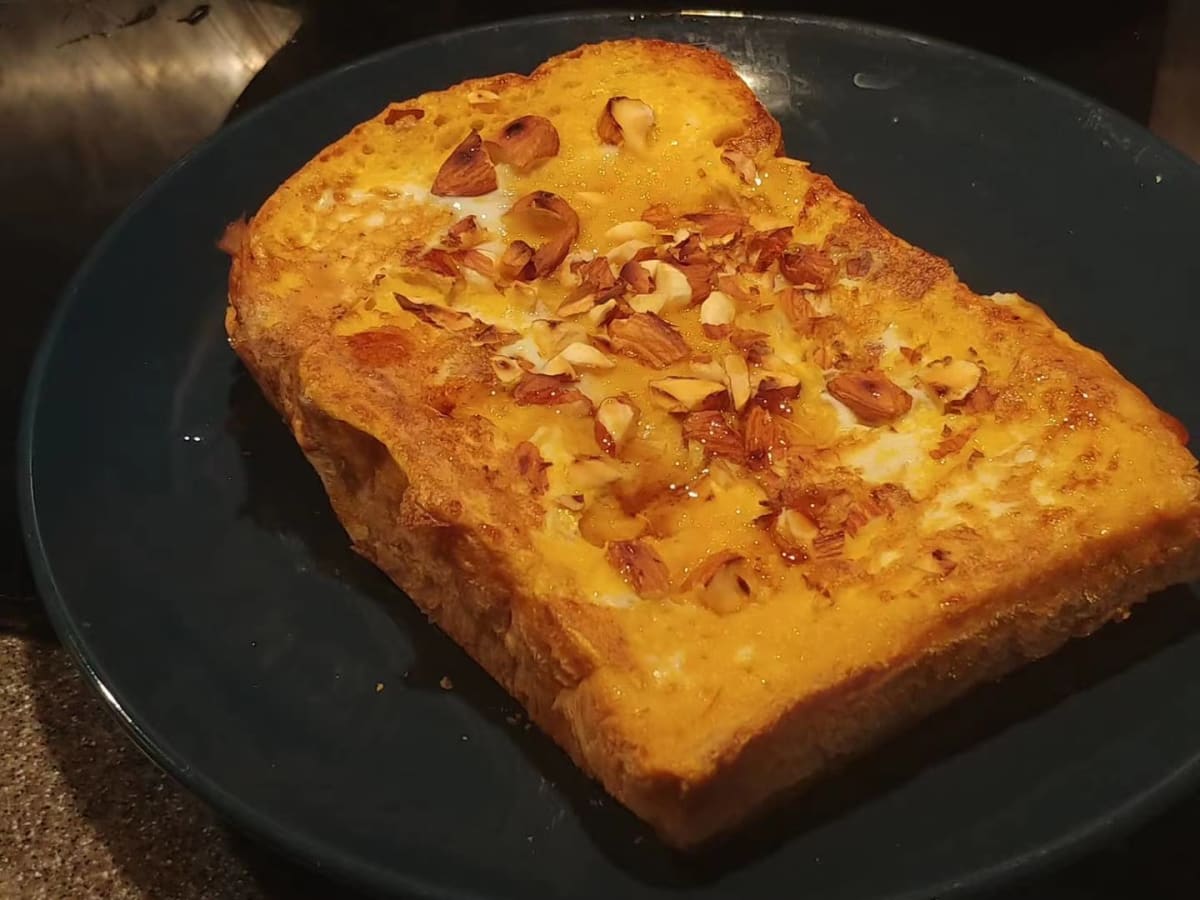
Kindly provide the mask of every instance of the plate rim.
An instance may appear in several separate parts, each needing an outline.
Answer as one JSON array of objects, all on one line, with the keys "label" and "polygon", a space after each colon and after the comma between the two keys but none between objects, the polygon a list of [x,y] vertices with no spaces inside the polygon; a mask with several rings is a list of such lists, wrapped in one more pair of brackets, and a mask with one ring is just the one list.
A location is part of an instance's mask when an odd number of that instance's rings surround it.
[{"label": "plate rim", "polygon": [[[291,827],[247,803],[209,777],[193,770],[151,726],[134,719],[111,689],[59,590],[40,529],[33,469],[36,423],[43,385],[62,330],[98,263],[129,225],[182,171],[220,142],[251,128],[275,107],[285,105],[358,69],[419,48],[521,26],[550,26],[560,22],[667,21],[729,19],[777,22],[785,26],[857,33],[874,39],[895,40],[934,48],[970,63],[990,67],[1055,93],[1083,109],[1101,113],[1122,131],[1134,133],[1185,172],[1200,178],[1200,164],[1120,110],[1054,78],[994,54],[948,40],[860,19],[815,14],[701,9],[666,11],[607,10],[542,14],[502,19],[435,33],[387,47],[302,80],[223,124],[173,162],[129,203],[86,254],[57,299],[42,334],[22,393],[15,465],[20,528],[38,595],[56,634],[88,682],[143,754],[161,771],[209,806],[222,820],[255,841],[304,866],[347,884],[370,889],[467,900],[486,900],[470,888],[450,886],[384,866]],[[994,863],[917,888],[888,893],[880,900],[908,900],[993,889],[1064,866],[1096,848],[1102,841],[1116,840],[1152,818],[1200,780],[1200,744],[1192,756],[1151,785],[1048,842]]]}]

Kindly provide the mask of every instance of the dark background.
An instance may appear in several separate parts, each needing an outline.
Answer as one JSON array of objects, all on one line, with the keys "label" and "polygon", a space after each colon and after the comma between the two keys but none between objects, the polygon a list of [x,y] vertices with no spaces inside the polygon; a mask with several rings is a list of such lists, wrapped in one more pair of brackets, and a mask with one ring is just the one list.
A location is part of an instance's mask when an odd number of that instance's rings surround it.
[{"label": "dark background", "polygon": [[[411,4],[378,0],[351,2],[110,2],[0,2],[0,257],[6,312],[0,336],[0,466],[12,473],[20,393],[30,360],[56,297],[90,246],[125,205],[177,158],[226,121],[299,81],[364,54],[438,31],[503,17],[611,5],[553,2]],[[1191,155],[1200,157],[1200,3],[1188,0],[1110,4],[1015,0],[1004,4],[845,2],[755,3],[745,8],[833,14],[903,27],[983,49],[1062,80],[1141,121]],[[1196,897],[1200,892],[1191,846],[1200,833],[1200,798],[1197,794],[1148,826],[1086,860],[1011,896],[1081,897]],[[0,498],[0,628],[24,635],[34,653],[57,653],[36,602],[21,547],[12,491]],[[334,889],[235,839],[233,865],[246,865],[267,896],[328,896]],[[82,693],[75,700],[88,729],[112,729],[97,705]],[[682,4],[642,3],[638,9],[672,8]],[[175,893],[161,885],[146,896]],[[130,753],[127,765],[148,765]]]}]

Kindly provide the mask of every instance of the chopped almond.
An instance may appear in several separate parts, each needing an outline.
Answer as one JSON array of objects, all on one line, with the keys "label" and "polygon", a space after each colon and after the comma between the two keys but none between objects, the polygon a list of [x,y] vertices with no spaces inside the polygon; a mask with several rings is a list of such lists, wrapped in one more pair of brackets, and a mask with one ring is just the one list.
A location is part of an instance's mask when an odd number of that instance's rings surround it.
[{"label": "chopped almond", "polygon": [[745,357],[748,363],[755,365],[761,365],[772,352],[766,333],[754,330],[734,328],[729,335],[729,340]]},{"label": "chopped almond", "polygon": [[482,139],[477,131],[472,131],[455,149],[439,169],[430,192],[437,196],[470,197],[483,195],[496,190],[498,185],[494,166],[484,148]]},{"label": "chopped almond", "polygon": [[901,388],[892,382],[881,371],[872,370],[860,372],[843,373],[832,379],[827,386],[829,393],[848,407],[862,423],[869,425],[880,425],[894,421],[908,412],[912,405],[912,397]]},{"label": "chopped almond", "polygon": [[559,151],[559,135],[553,124],[545,117],[534,115],[525,115],[506,124],[493,142],[489,143],[487,150],[494,161],[510,165],[520,171],[526,171],[542,161],[554,157]]},{"label": "chopped almond", "polygon": [[495,265],[493,259],[483,251],[472,249],[461,251],[454,255],[454,259],[462,268],[471,270],[486,278],[491,278],[495,273]]},{"label": "chopped almond", "polygon": [[699,443],[710,455],[725,457],[739,462],[745,460],[745,449],[741,437],[729,425],[721,411],[707,410],[690,413],[683,419],[683,435],[685,440]]},{"label": "chopped almond", "polygon": [[721,160],[733,170],[744,183],[751,185],[755,184],[757,179],[757,168],[750,156],[738,150],[726,149],[721,153]]},{"label": "chopped almond", "polygon": [[495,355],[490,360],[491,366],[498,380],[505,384],[512,384],[519,380],[525,372],[514,358],[501,355]]},{"label": "chopped almond", "polygon": [[604,398],[597,408],[594,435],[602,450],[610,456],[616,456],[629,435],[638,417],[638,410],[634,405],[623,399],[615,397]]},{"label": "chopped almond", "polygon": [[845,541],[844,531],[839,530],[829,533],[824,533],[817,536],[812,543],[813,556],[818,559],[824,559],[837,557],[842,553]]},{"label": "chopped almond", "polygon": [[785,251],[780,260],[780,271],[794,286],[818,290],[826,290],[830,285],[836,272],[836,265],[830,257],[815,247],[799,247]]},{"label": "chopped almond", "polygon": [[454,223],[448,231],[444,242],[446,246],[453,248],[472,248],[486,239],[486,232],[478,223],[475,215],[468,215]]},{"label": "chopped almond", "polygon": [[565,377],[531,373],[525,373],[514,389],[513,396],[517,405],[535,405],[554,406],[581,401],[586,401],[586,397]]},{"label": "chopped almond", "polygon": [[499,262],[497,270],[500,277],[507,281],[515,279],[521,274],[530,263],[534,254],[533,248],[524,241],[516,240],[506,249]]},{"label": "chopped almond", "polygon": [[763,272],[780,259],[792,236],[792,226],[788,226],[765,232],[757,232],[751,236],[747,245],[747,260],[751,269],[756,272]]},{"label": "chopped almond", "polygon": [[732,300],[724,292],[714,291],[701,304],[699,318],[706,336],[712,339],[719,339],[728,335],[736,313],[736,309]]},{"label": "chopped almond", "polygon": [[929,362],[921,373],[921,380],[932,392],[936,397],[950,403],[961,401],[976,388],[982,378],[982,371],[979,365],[968,360],[947,357]]},{"label": "chopped almond", "polygon": [[650,294],[655,288],[654,282],[648,269],[641,263],[631,260],[623,265],[620,272],[620,278],[628,284],[631,291],[636,294]]},{"label": "chopped almond", "polygon": [[748,402],[750,395],[750,380],[748,368],[745,359],[739,354],[730,354],[725,356],[723,363],[725,378],[734,409],[740,411]]},{"label": "chopped almond", "polygon": [[656,551],[643,541],[619,541],[608,544],[607,560],[634,589],[642,597],[652,598],[664,595],[670,590],[670,574],[666,565]]},{"label": "chopped almond", "polygon": [[604,143],[615,145],[625,145],[636,151],[643,151],[648,144],[655,122],[654,112],[649,105],[640,100],[621,96],[609,98],[601,115],[597,128],[599,136]]},{"label": "chopped almond", "polygon": [[769,467],[773,462],[776,451],[782,448],[784,443],[782,431],[769,410],[765,407],[757,404],[750,407],[746,415],[744,433],[747,465],[752,469],[761,469]]},{"label": "chopped almond", "polygon": [[401,309],[412,313],[428,325],[454,332],[462,332],[477,328],[483,324],[466,313],[428,302],[419,302],[397,292],[393,295]]},{"label": "chopped almond", "polygon": [[457,279],[460,273],[459,264],[451,254],[444,250],[437,248],[432,248],[419,258],[423,266],[438,274]]},{"label": "chopped almond", "polygon": [[656,228],[663,230],[670,229],[676,221],[676,217],[665,204],[660,203],[647,208],[642,214],[641,218]]},{"label": "chopped almond", "polygon": [[976,427],[967,427],[960,431],[944,437],[934,449],[929,454],[931,458],[938,460],[954,454],[963,448],[976,432]]},{"label": "chopped almond", "polygon": [[961,401],[955,404],[951,404],[950,408],[956,411],[971,414],[981,414],[991,411],[995,402],[995,395],[984,383],[980,383]]},{"label": "chopped almond", "polygon": [[560,197],[550,192],[538,190],[524,196],[515,202],[508,215],[527,219],[536,224],[540,223],[551,232],[551,237],[535,251],[518,276],[523,280],[527,281],[542,277],[554,271],[564,260],[579,232],[579,219],[573,209]]},{"label": "chopped almond", "polygon": [[690,350],[676,328],[652,313],[636,313],[628,317],[612,321],[607,328],[613,351],[632,357],[653,368],[663,368],[684,359]]},{"label": "chopped almond", "polygon": [[705,379],[682,376],[669,376],[649,383],[654,399],[659,402],[670,412],[688,412],[706,406],[710,398],[725,391],[725,386],[721,383]]},{"label": "chopped almond", "polygon": [[605,238],[611,245],[617,245],[631,240],[650,241],[654,234],[654,227],[650,222],[642,220],[632,220],[619,223],[608,229],[605,233]]},{"label": "chopped almond", "polygon": [[705,212],[686,214],[683,218],[697,227],[699,234],[703,237],[725,237],[736,233],[747,225],[747,217],[739,211],[730,209],[716,209]]},{"label": "chopped almond", "polygon": [[742,555],[729,550],[722,550],[709,556],[693,569],[680,587],[685,591],[698,587],[707,587],[721,569],[744,558]]},{"label": "chopped almond", "polygon": [[802,290],[794,288],[788,288],[778,293],[777,297],[781,308],[794,328],[798,333],[805,334],[811,333],[813,320],[816,316],[812,305]]},{"label": "chopped almond", "polygon": [[544,494],[549,486],[548,476],[545,470],[551,465],[543,459],[537,446],[525,440],[515,447],[515,455],[518,472],[527,480],[534,494],[539,495]]}]

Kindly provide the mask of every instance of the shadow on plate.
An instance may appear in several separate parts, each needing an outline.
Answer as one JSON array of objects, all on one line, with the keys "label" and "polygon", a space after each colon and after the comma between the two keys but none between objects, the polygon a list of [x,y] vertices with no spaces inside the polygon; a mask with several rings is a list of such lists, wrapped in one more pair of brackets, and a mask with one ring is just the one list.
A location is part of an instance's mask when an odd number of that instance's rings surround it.
[{"label": "shadow on plate", "polygon": [[[249,376],[240,371],[231,389],[229,430],[241,446],[246,469],[246,514],[263,528],[300,538],[318,568],[345,580],[383,606],[412,640],[415,657],[406,680],[410,688],[437,690],[442,675],[450,675],[456,694],[493,723],[506,723],[510,736],[542,778],[556,787],[596,846],[610,861],[643,882],[673,888],[703,885],[770,853],[797,835],[830,822],[864,801],[887,793],[918,773],[1052,707],[1074,693],[1109,678],[1200,629],[1200,605],[1188,586],[1173,587],[1137,609],[1125,623],[1104,627],[1085,642],[1074,642],[1053,656],[1027,666],[999,682],[983,686],[872,752],[803,792],[803,802],[786,803],[736,835],[691,856],[666,849],[643,824],[582,773],[553,742],[523,720],[519,705],[438,629],[385,576],[350,550],[349,542],[326,503],[319,482],[284,425]],[[313,515],[314,503],[324,514]]]}]

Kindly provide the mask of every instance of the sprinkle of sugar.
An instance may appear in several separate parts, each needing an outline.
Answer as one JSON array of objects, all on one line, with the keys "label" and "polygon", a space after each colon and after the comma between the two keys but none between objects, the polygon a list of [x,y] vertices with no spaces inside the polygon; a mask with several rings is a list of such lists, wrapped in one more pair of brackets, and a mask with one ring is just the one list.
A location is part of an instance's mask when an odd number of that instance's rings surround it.
[{"label": "sprinkle of sugar", "polygon": [[1161,184],[1163,180],[1163,176],[1161,174],[1157,174],[1155,177],[1155,183],[1157,184]]},{"label": "sprinkle of sugar", "polygon": [[379,693],[383,691],[385,686],[383,682],[377,682],[375,686],[375,693]]},{"label": "sprinkle of sugar", "polygon": [[451,679],[448,675],[444,675],[439,681],[439,686],[444,690],[448,691],[453,689],[453,683]]}]

